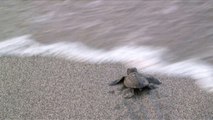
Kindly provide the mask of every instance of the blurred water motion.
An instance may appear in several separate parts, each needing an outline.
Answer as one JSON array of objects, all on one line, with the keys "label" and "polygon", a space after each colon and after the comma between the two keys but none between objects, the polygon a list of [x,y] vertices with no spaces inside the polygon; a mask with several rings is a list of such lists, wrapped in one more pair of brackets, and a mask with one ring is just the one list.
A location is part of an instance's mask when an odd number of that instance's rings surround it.
[{"label": "blurred water motion", "polygon": [[[32,54],[55,55],[59,56],[63,54],[65,57],[72,58],[68,55],[75,53],[80,55],[84,53],[84,49],[90,53],[87,58],[81,56],[79,60],[83,60],[93,61],[90,59],[95,59],[95,61],[110,61],[119,62],[124,61],[130,63],[135,66],[137,65],[142,67],[149,66],[150,70],[154,70],[162,68],[168,72],[181,71],[177,74],[185,74],[184,71],[190,75],[200,73],[206,73],[206,75],[195,77],[197,78],[204,77],[209,79],[207,83],[213,85],[212,78],[211,68],[213,61],[213,0],[207,0],[149,0],[81,0],[49,0],[31,1],[18,0],[14,1],[2,1],[0,5],[0,39],[5,40],[14,37],[30,34],[34,42],[26,41],[27,46],[22,47],[25,44],[15,44],[11,43],[10,50],[6,50],[4,46],[0,48],[1,54],[9,54],[28,55]],[[153,51],[158,51],[163,49],[167,50],[163,52],[156,52],[152,54]],[[114,56],[119,56],[119,60],[113,60]],[[70,44],[73,47],[65,46]],[[149,48],[149,53],[145,48]],[[187,71],[181,70],[187,68]],[[117,53],[112,52],[114,49]],[[178,71],[176,66],[179,66]],[[13,45],[17,47],[12,48]],[[82,49],[82,43],[84,47]],[[76,47],[76,42],[78,43]],[[5,43],[0,45],[5,45]]]}]

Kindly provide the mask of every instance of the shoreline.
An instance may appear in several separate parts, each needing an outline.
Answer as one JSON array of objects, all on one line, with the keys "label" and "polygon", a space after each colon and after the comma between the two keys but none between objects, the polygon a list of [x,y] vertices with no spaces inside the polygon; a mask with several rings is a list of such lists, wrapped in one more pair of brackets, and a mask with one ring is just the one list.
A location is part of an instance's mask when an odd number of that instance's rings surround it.
[{"label": "shoreline", "polygon": [[[213,109],[212,111],[213,104],[212,100],[213,96],[212,94],[207,93],[194,84],[194,81],[189,78],[183,78],[163,76],[154,74],[154,76],[160,79],[164,83],[158,87],[158,88],[147,93],[145,93],[132,99],[124,99],[122,96],[122,92],[119,92],[119,86],[111,87],[106,84],[126,73],[126,69],[123,65],[115,64],[101,64],[99,65],[85,64],[58,59],[39,57],[26,58],[8,57],[0,57],[1,79],[2,88],[0,89],[2,98],[0,108],[2,119],[72,119],[143,119],[211,119],[213,114]],[[109,93],[110,90],[115,90],[114,94]]]}]

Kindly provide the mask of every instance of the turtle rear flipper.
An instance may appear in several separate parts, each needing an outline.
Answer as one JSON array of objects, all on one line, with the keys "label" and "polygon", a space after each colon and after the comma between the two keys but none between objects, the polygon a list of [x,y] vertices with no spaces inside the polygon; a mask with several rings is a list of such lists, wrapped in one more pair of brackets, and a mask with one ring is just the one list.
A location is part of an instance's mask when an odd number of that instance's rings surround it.
[{"label": "turtle rear flipper", "polygon": [[125,90],[124,93],[123,97],[126,99],[132,98],[135,94],[134,89],[130,88],[129,88]]},{"label": "turtle rear flipper", "polygon": [[108,84],[111,86],[116,85],[123,82],[125,78],[125,77],[120,78],[122,79],[118,79],[114,81],[113,81],[110,83]]}]

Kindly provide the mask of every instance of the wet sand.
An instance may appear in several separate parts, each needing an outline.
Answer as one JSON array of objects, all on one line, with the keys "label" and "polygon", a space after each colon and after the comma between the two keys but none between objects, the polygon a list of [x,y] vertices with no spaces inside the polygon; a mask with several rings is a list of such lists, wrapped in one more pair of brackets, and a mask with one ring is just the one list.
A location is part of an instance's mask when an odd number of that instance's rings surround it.
[{"label": "wet sand", "polygon": [[123,93],[118,89],[122,86],[108,86],[107,83],[124,75],[126,70],[125,66],[118,64],[102,64],[96,65],[72,62],[59,59],[36,57],[37,56],[29,58],[3,57],[0,58],[0,119],[109,119],[113,120],[124,119],[138,120],[155,119],[163,119],[167,120],[176,119],[202,119],[208,120],[213,119],[213,95],[202,90],[189,78],[170,77],[161,75],[154,75],[164,83],[158,88],[148,92],[147,90],[131,99],[125,99],[122,97]]}]

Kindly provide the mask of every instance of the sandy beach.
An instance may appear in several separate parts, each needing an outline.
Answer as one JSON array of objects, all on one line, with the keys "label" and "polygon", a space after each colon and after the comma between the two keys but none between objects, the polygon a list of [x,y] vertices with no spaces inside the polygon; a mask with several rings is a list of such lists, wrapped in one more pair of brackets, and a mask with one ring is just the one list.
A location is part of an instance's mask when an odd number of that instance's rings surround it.
[{"label": "sandy beach", "polygon": [[106,119],[117,120],[121,119],[128,120],[141,120],[156,119],[160,120],[183,119],[201,119],[209,120],[213,118],[213,100],[212,102],[213,96],[202,90],[188,78],[171,77],[159,75],[154,75],[155,77],[160,79],[163,84],[158,88],[151,91],[145,91],[130,99],[123,99],[123,93],[118,89],[122,86],[114,86],[112,87],[107,85],[109,82],[120,77],[125,74],[126,69],[123,65],[117,64],[102,64],[96,65],[72,62],[59,59],[36,57],[27,58],[5,57],[1,57],[0,60],[0,86],[0,119],[80,119],[84,120],[89,119]]},{"label": "sandy beach", "polygon": [[[35,120],[50,120],[54,119],[87,120],[213,120],[213,95],[210,89],[213,90],[213,66],[213,59],[212,8],[213,4],[212,0],[193,0],[189,1],[183,0],[150,0],[134,0],[132,1],[116,0],[37,0],[33,1],[21,0],[2,0],[0,6],[0,120],[7,120],[13,119],[18,120],[30,119]],[[146,90],[131,99],[125,99],[123,96],[123,91],[120,91],[121,86],[108,86],[108,83],[126,74],[126,66],[129,65],[143,70],[146,65],[150,72],[157,71],[162,74],[150,74],[161,80],[163,84],[156,89],[150,91]]]}]

